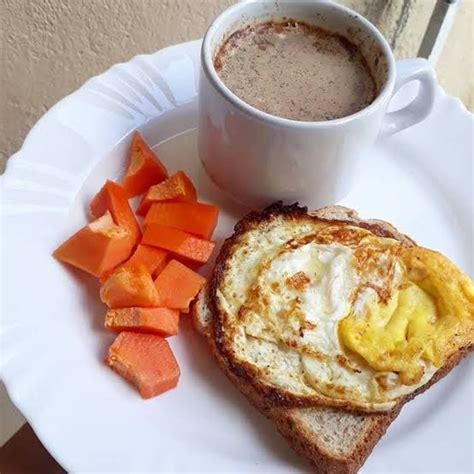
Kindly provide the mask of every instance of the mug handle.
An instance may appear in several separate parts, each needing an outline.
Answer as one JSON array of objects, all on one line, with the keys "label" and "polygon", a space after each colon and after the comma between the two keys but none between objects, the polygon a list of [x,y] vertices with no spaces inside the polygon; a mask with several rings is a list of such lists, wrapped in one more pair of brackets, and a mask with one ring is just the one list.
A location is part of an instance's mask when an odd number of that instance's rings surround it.
[{"label": "mug handle", "polygon": [[421,121],[426,118],[431,111],[434,103],[437,84],[434,71],[430,63],[425,59],[418,58],[414,59],[397,60],[396,64],[397,73],[393,95],[404,85],[412,81],[419,81],[419,90],[417,95],[413,101],[401,109],[393,112],[387,113],[384,118],[382,129],[382,135],[392,135]]}]

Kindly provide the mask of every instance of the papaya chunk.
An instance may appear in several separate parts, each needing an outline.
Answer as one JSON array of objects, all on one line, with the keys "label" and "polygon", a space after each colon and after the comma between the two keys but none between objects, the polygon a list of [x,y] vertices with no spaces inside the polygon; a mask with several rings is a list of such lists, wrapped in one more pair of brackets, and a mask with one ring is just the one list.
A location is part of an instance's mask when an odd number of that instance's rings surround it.
[{"label": "papaya chunk", "polygon": [[179,320],[179,311],[174,309],[164,308],[149,308],[134,307],[128,308],[109,309],[106,314],[104,326],[108,329],[115,331],[127,331],[158,334],[164,337],[172,336],[178,334]]},{"label": "papaya chunk", "polygon": [[129,198],[145,193],[149,187],[168,179],[168,173],[166,168],[146,143],[139,132],[135,132],[132,141],[130,153],[130,162],[123,181],[123,187]]},{"label": "papaya chunk", "polygon": [[212,205],[200,203],[183,203],[158,203],[152,204],[145,218],[144,223],[145,226],[151,223],[155,223],[174,228],[208,239],[211,237],[217,223],[218,213],[218,208]]},{"label": "papaya chunk", "polygon": [[129,257],[132,250],[130,243],[130,234],[129,230],[115,224],[111,214],[108,210],[105,214],[81,229],[67,240],[58,248],[53,253],[54,257],[64,262],[68,263],[93,275],[99,277],[111,271]]},{"label": "papaya chunk", "polygon": [[168,264],[155,280],[155,285],[158,294],[157,305],[175,309],[187,312],[190,304],[205,283],[205,278],[195,272],[176,260],[171,260]]},{"label": "papaya chunk", "polygon": [[145,266],[150,275],[155,276],[164,268],[169,259],[168,252],[165,251],[156,247],[140,244],[139,244],[133,254],[128,261],[126,261],[124,265],[128,267],[132,267]]},{"label": "papaya chunk", "polygon": [[137,210],[137,214],[145,216],[152,203],[157,202],[193,202],[197,200],[197,193],[191,181],[183,171],[179,171],[167,179],[159,184],[150,187],[143,198]]},{"label": "papaya chunk", "polygon": [[189,263],[201,265],[207,262],[214,248],[215,243],[204,239],[202,239],[180,230],[152,223],[146,226],[142,240],[143,243],[164,249],[182,258]]},{"label": "papaya chunk", "polygon": [[90,212],[93,217],[96,218],[102,215],[109,210],[116,224],[128,229],[131,236],[131,246],[134,247],[139,241],[141,236],[141,232],[135,216],[129,204],[125,190],[118,184],[112,181],[108,180],[92,200],[90,204]]},{"label": "papaya chunk", "polygon": [[168,343],[164,338],[151,334],[143,334],[128,332],[121,332],[110,347],[108,353],[107,363],[110,367],[124,378],[137,387],[142,398],[148,399],[176,387],[180,376],[180,369]]},{"label": "papaya chunk", "polygon": [[[145,267],[152,277],[156,276],[166,265],[169,259],[169,253],[156,247],[139,244],[132,255],[122,266],[132,268],[143,266]],[[105,282],[107,279],[116,269],[115,269],[101,276],[101,283]]]},{"label": "papaya chunk", "polygon": [[141,266],[137,268],[130,268],[123,266],[114,271],[110,276],[102,285],[100,291],[100,298],[109,308],[116,309],[114,308],[141,306],[142,307],[151,307],[158,306],[158,295],[152,279],[145,267]]}]

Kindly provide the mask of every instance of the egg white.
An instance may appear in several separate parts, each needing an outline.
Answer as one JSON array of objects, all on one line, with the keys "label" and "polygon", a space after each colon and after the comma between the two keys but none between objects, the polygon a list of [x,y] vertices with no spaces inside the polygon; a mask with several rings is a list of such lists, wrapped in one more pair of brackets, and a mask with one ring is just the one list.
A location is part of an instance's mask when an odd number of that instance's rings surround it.
[{"label": "egg white", "polygon": [[258,390],[268,390],[267,395],[278,395],[290,403],[313,405],[320,404],[371,411],[390,410],[405,396],[426,384],[451,356],[474,344],[474,283],[442,254],[410,244],[408,239],[396,240],[376,235],[366,228],[341,222],[329,222],[311,215],[296,213],[265,216],[242,223],[228,243],[224,260],[219,264],[214,297],[218,348],[240,377],[245,374]]},{"label": "egg white", "polygon": [[[394,405],[397,398],[411,392],[431,378],[437,368],[425,363],[423,378],[416,385],[406,386],[399,383],[397,373],[378,373],[355,354],[349,353],[341,344],[338,334],[338,325],[347,315],[351,309],[357,314],[363,315],[368,305],[376,303],[377,294],[372,287],[360,288],[369,283],[375,287],[388,283],[380,276],[388,274],[388,265],[393,263],[389,256],[379,255],[377,265],[387,267],[372,274],[360,274],[354,267],[354,248],[337,243],[321,244],[311,240],[307,243],[293,248],[281,244],[267,250],[266,254],[244,277],[246,290],[227,301],[224,293],[219,293],[220,301],[225,301],[228,311],[234,314],[237,330],[234,335],[234,348],[236,357],[253,365],[264,382],[296,395],[306,396],[317,395],[334,399],[346,400],[356,406],[372,409],[387,409]],[[306,275],[304,284],[294,288],[291,278],[295,276]],[[391,285],[397,285],[401,273],[399,267],[392,274]],[[383,377],[382,385],[378,380]]]}]

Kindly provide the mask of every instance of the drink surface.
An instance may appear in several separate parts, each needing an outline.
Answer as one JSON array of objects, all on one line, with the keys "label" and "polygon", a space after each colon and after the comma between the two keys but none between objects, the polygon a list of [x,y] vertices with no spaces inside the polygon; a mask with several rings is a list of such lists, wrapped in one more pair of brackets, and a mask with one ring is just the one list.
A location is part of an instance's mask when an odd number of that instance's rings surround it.
[{"label": "drink surface", "polygon": [[244,101],[258,109],[276,116],[302,121],[321,121],[344,117],[357,112],[369,105],[376,98],[377,88],[366,61],[358,47],[342,36],[307,24],[292,20],[283,22],[268,22],[248,27],[231,35],[221,47],[214,60],[214,65],[219,76],[230,90]]}]

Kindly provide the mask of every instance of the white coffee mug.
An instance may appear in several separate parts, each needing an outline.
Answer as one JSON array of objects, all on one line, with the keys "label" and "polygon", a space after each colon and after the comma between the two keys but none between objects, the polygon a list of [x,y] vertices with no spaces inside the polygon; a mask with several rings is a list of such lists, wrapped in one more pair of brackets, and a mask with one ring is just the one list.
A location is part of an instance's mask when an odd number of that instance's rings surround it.
[{"label": "white coffee mug", "polygon": [[[345,7],[332,2],[311,0],[292,1],[249,1],[235,4],[218,16],[208,29],[202,44],[199,108],[199,155],[207,173],[217,186],[239,202],[257,208],[278,200],[304,203],[314,208],[336,203],[349,191],[355,163],[364,151],[373,144],[379,133],[392,134],[417,123],[428,115],[434,102],[435,84],[434,72],[426,60],[418,59],[396,61],[387,42],[379,31],[366,19]],[[327,121],[307,122],[288,119],[265,113],[246,103],[228,89],[215,70],[213,60],[219,48],[232,33],[249,25],[284,17],[303,21],[349,37],[362,51],[378,84],[378,95],[370,105],[358,112],[346,117]],[[400,110],[387,114],[386,110],[392,96],[401,86],[411,81],[419,81],[418,95],[410,104]]]}]

